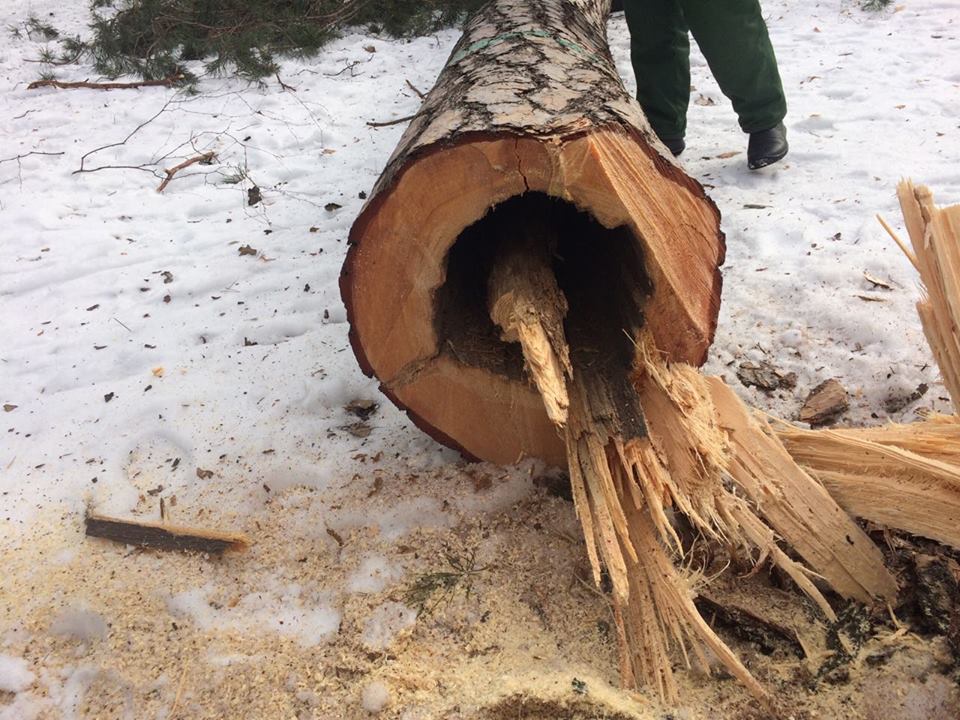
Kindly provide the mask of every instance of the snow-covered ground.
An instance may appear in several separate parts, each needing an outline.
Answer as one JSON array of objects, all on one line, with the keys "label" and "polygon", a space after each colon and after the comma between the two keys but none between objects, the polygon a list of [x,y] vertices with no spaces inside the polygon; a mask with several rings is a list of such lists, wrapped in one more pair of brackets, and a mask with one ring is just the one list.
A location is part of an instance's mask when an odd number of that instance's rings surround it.
[{"label": "snow-covered ground", "polygon": [[[452,538],[477,550],[477,567],[504,560],[506,534],[533,527],[533,508],[552,520],[553,535],[531,535],[549,562],[570,571],[581,552],[571,506],[545,492],[536,463],[510,468],[470,466],[420,433],[360,372],[351,353],[337,281],[349,227],[404,129],[366,125],[415,113],[420,100],[407,83],[428,90],[457,38],[453,30],[405,43],[356,33],[336,40],[317,59],[285,62],[278,76],[259,85],[204,77],[196,95],[160,88],[112,91],[26,89],[43,68],[34,62],[45,43],[4,33],[0,48],[0,417],[4,422],[0,459],[0,718],[77,717],[108,706],[139,717],[167,717],[195,702],[193,717],[217,716],[203,687],[283,645],[287,671],[276,670],[259,716],[346,717],[387,708],[411,720],[445,690],[417,685],[387,663],[395,637],[441,630],[417,623],[402,590],[412,576],[436,568]],[[771,0],[764,5],[788,96],[790,156],[759,174],[745,169],[745,138],[700,55],[695,52],[685,167],[706,186],[723,213],[728,248],[720,326],[708,369],[726,376],[751,403],[792,419],[806,393],[821,381],[836,376],[853,395],[847,422],[910,420],[918,407],[947,408],[913,305],[918,296],[915,272],[873,218],[878,212],[899,227],[894,187],[902,176],[928,183],[942,203],[960,201],[957,134],[960,105],[959,7],[955,0],[911,1],[874,14],[844,0],[805,3]],[[256,543],[250,553],[216,564],[126,552],[80,538],[84,510],[157,518],[162,497],[174,521],[245,530]],[[86,3],[1,0],[0,26],[20,26],[34,14],[67,34],[85,32]],[[797,388],[771,396],[738,385],[735,369],[744,360],[765,360],[798,376]],[[320,670],[353,646],[379,659],[335,675],[352,708],[330,716]],[[612,640],[596,638],[550,652],[613,681]],[[612,49],[628,86],[633,85],[627,28],[619,14],[609,23]],[[192,650],[168,637],[152,649],[137,623],[190,628]],[[159,194],[164,169],[209,150],[214,162],[186,168]],[[923,398],[888,416],[886,400],[910,394],[923,382],[931,387]],[[461,622],[475,629],[484,610],[460,596]],[[224,654],[223,634],[249,639],[249,655]],[[55,68],[61,80],[96,79],[85,65]],[[156,656],[155,673],[110,662]],[[580,602],[602,615],[604,605],[582,588]],[[529,607],[561,602],[549,593]],[[116,588],[117,573],[137,580]]]}]

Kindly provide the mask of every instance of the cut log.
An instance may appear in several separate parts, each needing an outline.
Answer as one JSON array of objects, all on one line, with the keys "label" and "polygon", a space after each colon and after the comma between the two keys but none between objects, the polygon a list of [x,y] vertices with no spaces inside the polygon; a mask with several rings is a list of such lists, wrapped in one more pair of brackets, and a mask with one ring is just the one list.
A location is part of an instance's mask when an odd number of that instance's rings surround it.
[{"label": "cut log", "polygon": [[898,195],[913,250],[913,255],[903,248],[920,273],[925,295],[917,305],[923,328],[956,411],[960,413],[960,204],[941,209],[934,205],[932,193],[926,186],[915,186],[909,181],[902,181],[898,187]]},{"label": "cut log", "polygon": [[364,371],[379,378],[382,390],[432,436],[474,458],[511,463],[524,456],[537,456],[559,466],[566,463],[562,435],[557,432],[517,347],[504,341],[487,313],[489,270],[500,243],[523,238],[527,223],[549,221],[555,229],[555,264],[562,292],[569,294],[559,268],[591,253],[607,260],[593,262],[599,284],[612,284],[639,317],[641,305],[647,326],[669,356],[697,365],[704,360],[715,329],[721,284],[718,268],[725,253],[718,212],[698,183],[686,175],[652,133],[637,103],[624,88],[608,49],[605,29],[610,0],[492,0],[468,24],[464,34],[400,142],[350,233],[350,246],[341,279],[352,344]]}]

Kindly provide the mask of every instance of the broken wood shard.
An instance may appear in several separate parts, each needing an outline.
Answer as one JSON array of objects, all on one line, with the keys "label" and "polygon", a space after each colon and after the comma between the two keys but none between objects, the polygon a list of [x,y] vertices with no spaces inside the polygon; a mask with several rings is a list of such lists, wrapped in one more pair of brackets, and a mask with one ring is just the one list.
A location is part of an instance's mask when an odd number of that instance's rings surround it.
[{"label": "broken wood shard", "polygon": [[221,554],[226,551],[242,551],[250,545],[248,538],[244,534],[173,525],[159,522],[120,519],[91,513],[85,516],[85,535],[92,537],[98,537],[130,545],[149,547],[165,550],[202,552],[212,554]]},{"label": "broken wood shard", "polygon": [[960,417],[935,415],[924,421],[905,425],[891,424],[877,428],[810,431],[779,422],[772,426],[794,460],[820,481],[835,500],[849,513],[882,525],[936,540],[960,549]]},{"label": "broken wood shard", "polygon": [[750,416],[746,407],[719,378],[709,378],[707,382],[722,426],[727,433],[733,446],[728,467],[732,479],[756,507],[768,525],[794,549],[816,573],[826,579],[835,590],[846,597],[868,603],[877,599],[893,599],[897,591],[896,581],[885,567],[879,550],[860,528],[841,508],[825,489],[800,468],[769,428]]},{"label": "broken wood shard", "polygon": [[820,384],[811,391],[800,411],[799,419],[813,426],[825,424],[831,422],[848,409],[849,405],[847,390],[836,380],[832,378]]},{"label": "broken wood shard", "polygon": [[568,307],[566,298],[558,286],[551,264],[552,244],[543,236],[549,232],[541,220],[533,218],[529,224],[513,230],[527,235],[516,242],[502,242],[488,280],[488,303],[491,318],[502,331],[501,338],[507,342],[517,342],[521,344],[525,365],[542,398],[549,418],[557,426],[566,424],[569,402],[567,380],[573,373],[563,326]]},{"label": "broken wood shard", "polygon": [[917,310],[927,339],[955,408],[960,412],[960,204],[940,209],[934,205],[932,193],[926,186],[916,186],[908,180],[898,184],[898,195],[914,254],[903,248],[919,272],[924,287],[924,297],[917,304]]}]

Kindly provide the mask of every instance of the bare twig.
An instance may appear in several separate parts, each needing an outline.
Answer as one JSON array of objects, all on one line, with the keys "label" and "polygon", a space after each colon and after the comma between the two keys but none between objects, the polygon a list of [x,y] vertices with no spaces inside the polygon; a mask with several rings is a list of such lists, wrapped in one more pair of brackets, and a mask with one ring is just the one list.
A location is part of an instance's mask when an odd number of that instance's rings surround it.
[{"label": "bare twig", "polygon": [[64,155],[64,152],[55,152],[33,151],[6,158],[0,159],[0,163],[16,161],[18,162],[25,158],[33,155],[56,156]]},{"label": "bare twig", "polygon": [[354,77],[353,68],[361,64],[369,63],[372,59],[372,57],[366,60],[359,60],[352,62],[348,64],[343,68],[339,71],[335,73],[324,73],[325,76],[330,77],[334,77],[338,76],[347,71],[350,71],[351,77]]},{"label": "bare twig", "polygon": [[126,82],[90,82],[86,81],[72,82],[65,82],[53,79],[36,80],[27,86],[28,90],[36,89],[44,87],[54,87],[60,89],[74,89],[81,88],[105,90],[124,89],[159,86],[170,87],[183,81],[184,77],[183,73],[177,73],[161,79]]},{"label": "bare twig", "polygon": [[197,163],[209,164],[211,160],[215,157],[214,151],[210,151],[190,158],[180,163],[175,166],[164,171],[166,176],[157,189],[157,193],[162,193],[178,171]]},{"label": "bare twig", "polygon": [[418,97],[422,100],[426,99],[426,95],[410,82],[408,78],[405,81],[407,86],[416,93]]},{"label": "bare twig", "polygon": [[81,158],[80,168],[71,173],[76,174],[86,172],[92,172],[110,167],[123,167],[129,169],[147,169],[143,166],[105,166],[89,169],[85,167],[85,162],[88,157],[103,150],[124,145],[136,134],[146,126],[152,122],[166,110],[174,99],[170,97],[154,115],[139,125],[132,131],[121,141],[102,146],[94,149],[84,154]]},{"label": "bare twig", "polygon": [[17,171],[18,185],[22,191],[22,159],[26,158],[33,155],[58,156],[63,155],[65,152],[56,152],[30,151],[30,152],[7,158],[0,159],[0,163],[11,162],[15,161],[17,164]]},{"label": "bare twig", "polygon": [[403,123],[416,118],[419,113],[413,113],[415,114],[389,121],[381,122],[368,121],[366,124],[371,127],[385,127]]},{"label": "bare twig", "polygon": [[287,90],[293,92],[297,92],[297,88],[291,86],[283,81],[280,77],[278,71],[275,75],[278,82],[283,90]]}]

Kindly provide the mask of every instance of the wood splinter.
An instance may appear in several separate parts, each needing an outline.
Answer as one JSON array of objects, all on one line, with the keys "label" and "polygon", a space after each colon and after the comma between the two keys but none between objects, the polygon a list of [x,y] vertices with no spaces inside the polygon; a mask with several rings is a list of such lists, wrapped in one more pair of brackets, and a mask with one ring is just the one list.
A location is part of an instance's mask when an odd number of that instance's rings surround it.
[{"label": "wood splinter", "polygon": [[537,240],[539,224],[526,226],[523,241],[515,243],[505,242],[496,259],[488,281],[488,302],[491,319],[501,328],[503,341],[521,343],[526,369],[541,395],[549,418],[556,426],[563,426],[567,420],[569,401],[567,382],[573,373],[563,326],[563,321],[568,309],[567,300],[558,285],[551,266],[550,248]]},{"label": "wood splinter", "polygon": [[219,555],[226,551],[242,551],[251,544],[245,534],[174,525],[160,522],[116,518],[89,513],[85,516],[85,535],[102,538],[125,544],[174,551],[191,551]]}]

